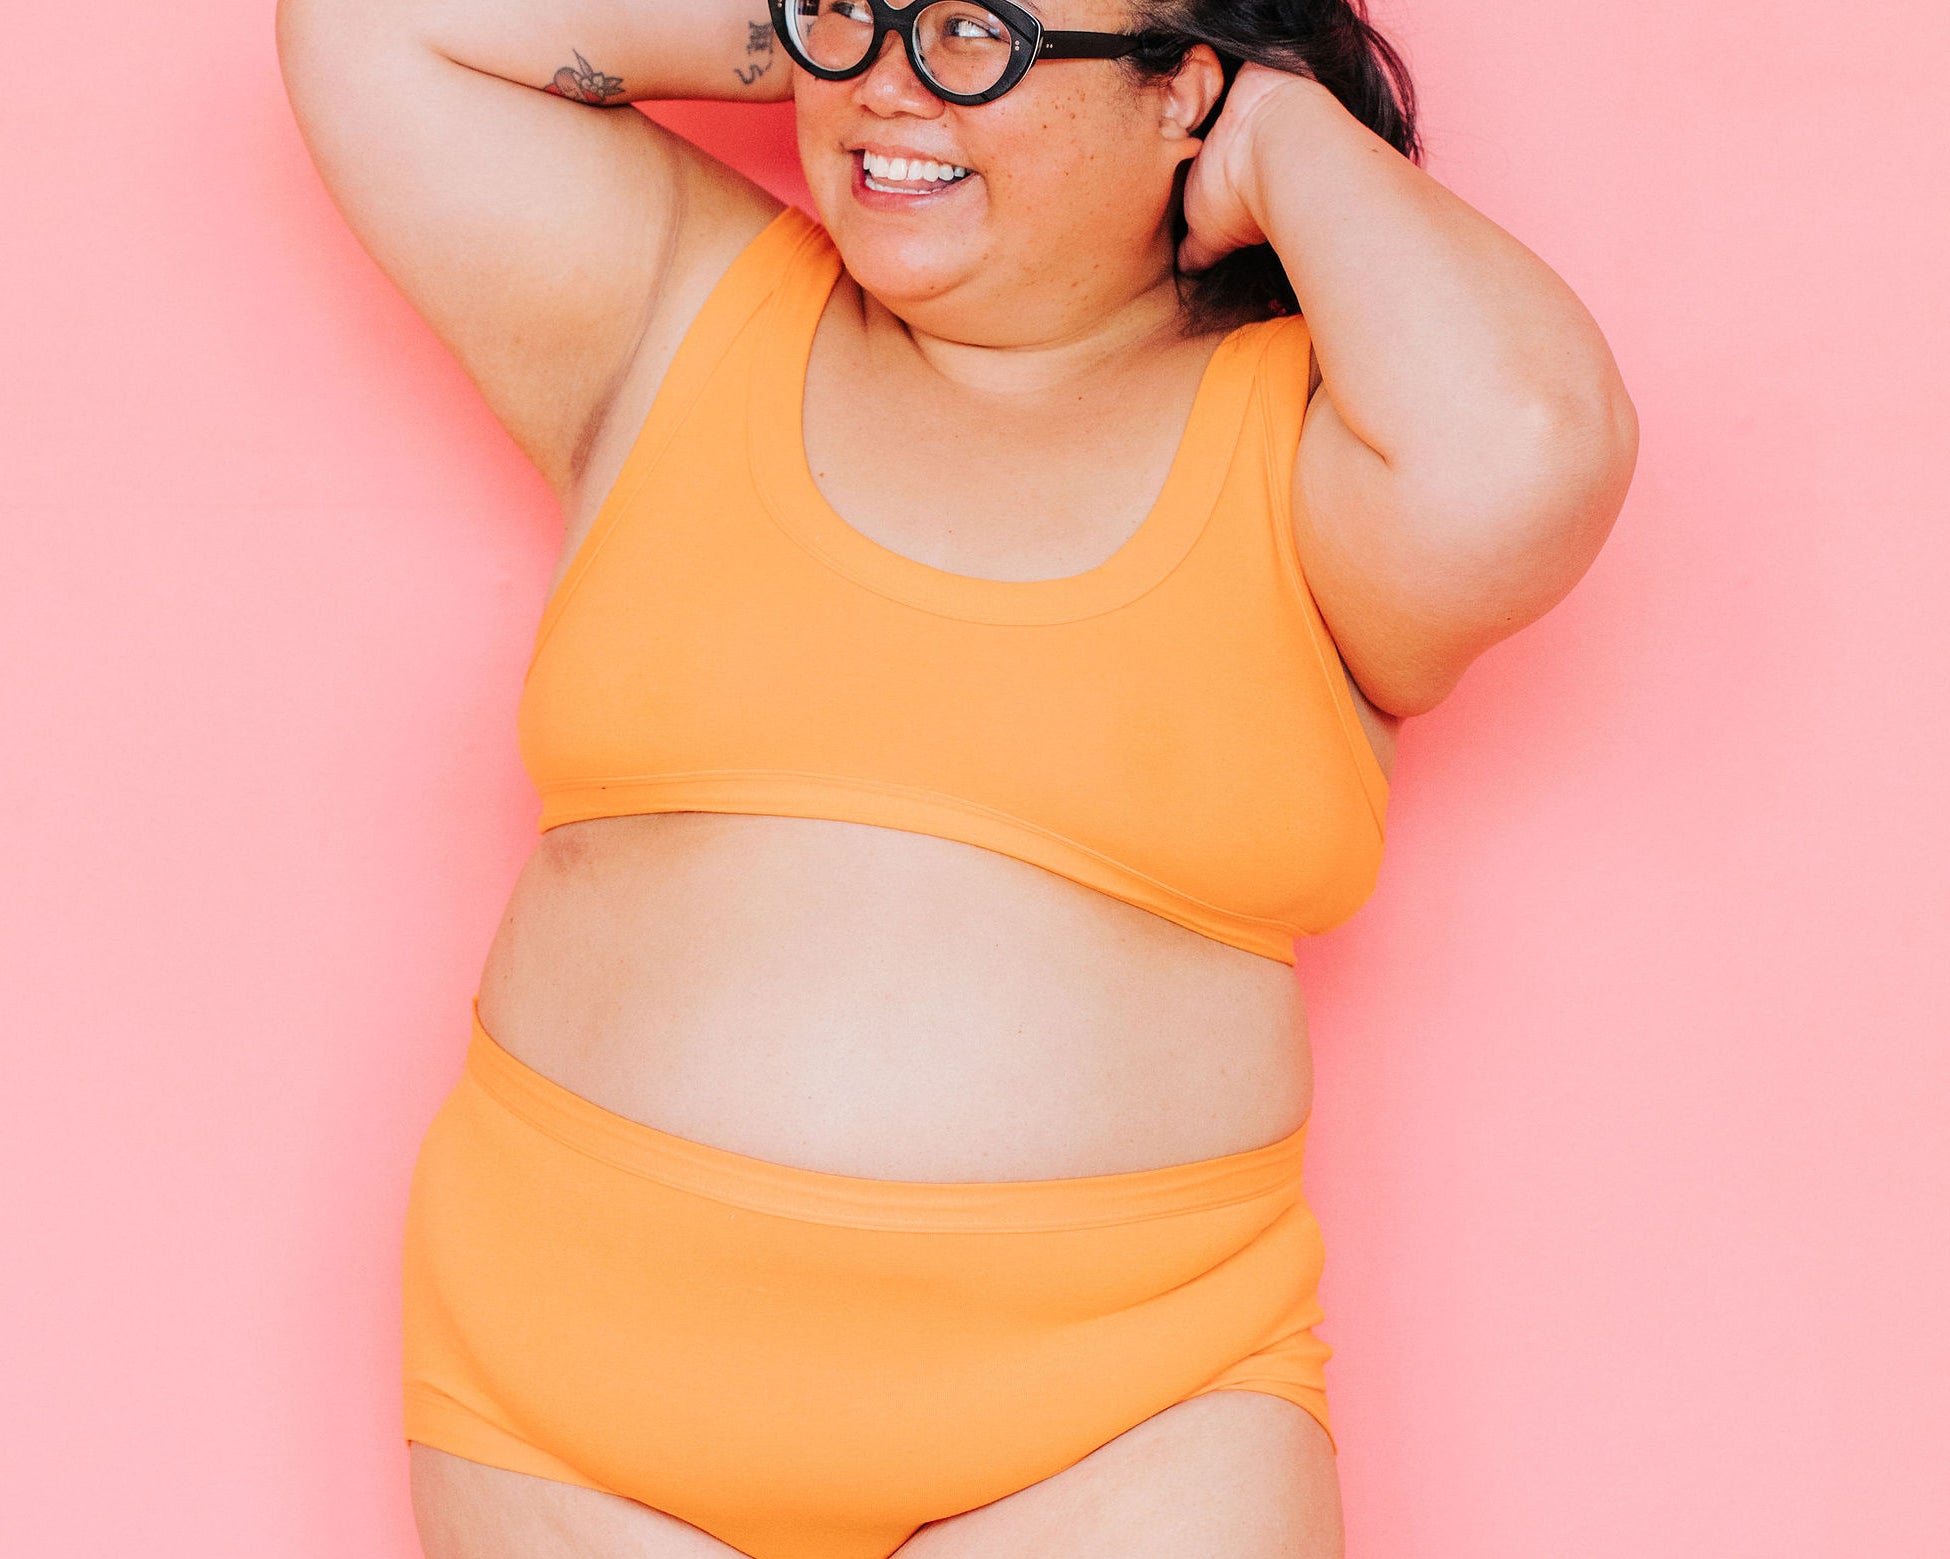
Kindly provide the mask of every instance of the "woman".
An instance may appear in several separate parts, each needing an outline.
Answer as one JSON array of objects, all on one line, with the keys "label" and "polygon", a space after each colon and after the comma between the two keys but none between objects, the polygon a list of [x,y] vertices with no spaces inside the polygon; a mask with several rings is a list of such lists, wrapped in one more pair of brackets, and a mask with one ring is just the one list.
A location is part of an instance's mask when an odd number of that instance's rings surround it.
[{"label": "woman", "polygon": [[[1320,1247],[1298,1183],[1311,1083],[1292,941],[1344,920],[1372,888],[1396,724],[1439,703],[1475,656],[1558,601],[1592,561],[1619,508],[1636,451],[1632,412],[1596,325],[1543,263],[1417,169],[1407,78],[1345,0],[914,0],[607,0],[283,0],[280,45],[301,125],[347,220],[450,347],[562,501],[567,530],[519,713],[544,828],[482,972],[466,1075],[429,1132],[415,1177],[407,1253],[407,1418],[417,1519],[433,1559],[647,1556],[1336,1555],[1342,1541],[1314,1302]],[[622,104],[639,98],[793,99],[817,225]]]}]

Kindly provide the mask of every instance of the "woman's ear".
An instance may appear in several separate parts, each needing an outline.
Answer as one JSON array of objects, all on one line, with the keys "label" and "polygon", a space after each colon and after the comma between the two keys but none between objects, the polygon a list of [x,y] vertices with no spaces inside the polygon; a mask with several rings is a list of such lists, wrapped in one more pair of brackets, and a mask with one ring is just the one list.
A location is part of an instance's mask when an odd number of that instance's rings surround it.
[{"label": "woman's ear", "polygon": [[[1209,45],[1201,43],[1191,47],[1177,71],[1162,83],[1160,103],[1161,132],[1167,140],[1191,141],[1222,97],[1226,87],[1225,70],[1217,54]],[[1184,155],[1196,155],[1197,145],[1187,145]]]}]

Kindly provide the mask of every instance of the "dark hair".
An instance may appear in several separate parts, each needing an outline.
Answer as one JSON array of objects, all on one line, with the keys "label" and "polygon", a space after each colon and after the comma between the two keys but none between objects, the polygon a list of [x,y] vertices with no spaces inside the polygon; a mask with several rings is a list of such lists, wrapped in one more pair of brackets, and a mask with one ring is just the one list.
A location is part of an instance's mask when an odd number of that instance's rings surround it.
[{"label": "dark hair", "polygon": [[[1422,148],[1416,125],[1416,99],[1412,80],[1399,54],[1368,20],[1365,0],[1134,0],[1144,41],[1129,63],[1144,77],[1174,74],[1197,43],[1210,45],[1226,67],[1228,87],[1242,61],[1308,75],[1328,89],[1356,119],[1406,157],[1419,161]],[[1233,252],[1207,271],[1179,276],[1180,292],[1193,323],[1212,328],[1300,311],[1292,286],[1270,245]],[[1175,218],[1176,237],[1184,232],[1182,210]]]}]

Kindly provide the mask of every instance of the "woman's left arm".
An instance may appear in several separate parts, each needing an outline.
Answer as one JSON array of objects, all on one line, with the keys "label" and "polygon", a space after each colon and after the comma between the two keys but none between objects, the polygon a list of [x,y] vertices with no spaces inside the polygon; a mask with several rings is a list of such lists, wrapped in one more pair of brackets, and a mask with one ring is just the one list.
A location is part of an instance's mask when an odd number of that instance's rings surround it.
[{"label": "woman's left arm", "polygon": [[1295,525],[1310,585],[1351,672],[1373,704],[1400,716],[1438,705],[1482,651],[1541,616],[1567,594],[1593,561],[1620,510],[1637,456],[1637,419],[1602,333],[1567,285],[1534,254],[1360,124],[1325,88],[1306,78],[1246,66],[1200,156],[1187,191],[1186,269],[1198,269],[1237,245],[1271,241],[1308,319],[1322,381],[1307,412],[1295,473]]}]

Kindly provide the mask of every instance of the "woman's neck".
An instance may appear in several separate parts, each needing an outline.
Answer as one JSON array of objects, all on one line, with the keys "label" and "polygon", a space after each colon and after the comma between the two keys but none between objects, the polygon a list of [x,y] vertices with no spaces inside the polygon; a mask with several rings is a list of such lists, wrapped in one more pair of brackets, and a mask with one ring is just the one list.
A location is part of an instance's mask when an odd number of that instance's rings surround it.
[{"label": "woman's neck", "polygon": [[983,396],[1038,398],[1104,375],[1136,356],[1146,356],[1185,338],[1184,315],[1173,276],[1165,275],[1115,308],[1094,311],[1088,319],[1069,321],[1043,338],[995,345],[935,334],[914,327],[867,292],[861,291],[862,325],[869,355],[905,355],[961,389]]}]

